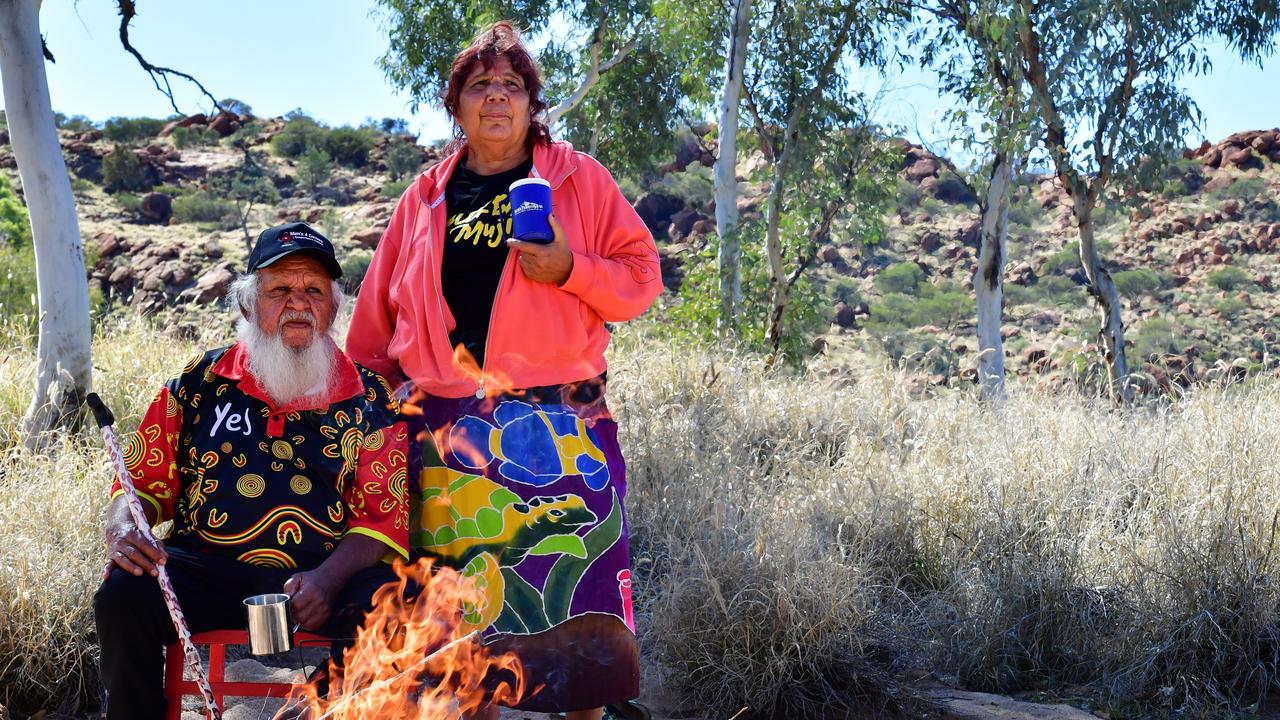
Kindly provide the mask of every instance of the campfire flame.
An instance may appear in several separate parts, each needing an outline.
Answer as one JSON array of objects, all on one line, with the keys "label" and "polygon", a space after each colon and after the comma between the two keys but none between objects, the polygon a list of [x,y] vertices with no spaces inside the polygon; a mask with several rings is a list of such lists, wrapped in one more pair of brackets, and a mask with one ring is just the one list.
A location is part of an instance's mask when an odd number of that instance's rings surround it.
[{"label": "campfire flame", "polygon": [[[395,564],[398,581],[376,591],[374,606],[358,633],[354,644],[343,653],[343,669],[330,665],[330,685],[327,697],[320,697],[315,687],[307,684],[301,692],[311,720],[405,719],[455,720],[484,706],[489,702],[511,704],[524,697],[525,685],[521,664],[514,654],[493,655],[481,644],[480,629],[463,621],[464,606],[473,606],[484,599],[472,580],[425,558],[412,565]],[[422,587],[422,592],[413,598],[412,586]]]}]

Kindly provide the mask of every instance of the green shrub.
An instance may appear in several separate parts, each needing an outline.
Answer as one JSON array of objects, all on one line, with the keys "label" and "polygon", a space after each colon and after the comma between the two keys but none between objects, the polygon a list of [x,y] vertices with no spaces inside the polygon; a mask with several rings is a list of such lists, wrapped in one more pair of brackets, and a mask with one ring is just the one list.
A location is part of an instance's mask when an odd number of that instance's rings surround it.
[{"label": "green shrub", "polygon": [[118,143],[129,143],[155,137],[165,125],[167,121],[161,119],[142,117],[133,118],[121,117],[114,117],[107,120],[103,126],[103,133],[106,138]]},{"label": "green shrub", "polygon": [[1215,308],[1220,314],[1226,318],[1233,318],[1243,312],[1247,306],[1245,302],[1234,296],[1229,296],[1218,300],[1215,304]]},{"label": "green shrub", "polygon": [[73,132],[83,132],[87,130],[96,129],[95,124],[87,117],[83,115],[74,115],[69,117],[61,113],[54,113],[55,124],[57,128]]},{"label": "green shrub", "polygon": [[179,223],[200,222],[216,223],[225,228],[236,227],[236,209],[235,204],[218,195],[204,189],[190,194],[174,198],[172,203],[173,217]]},{"label": "green shrub", "polygon": [[340,262],[343,274],[340,281],[346,294],[353,295],[357,293],[374,255],[371,250],[364,248],[357,248],[347,252]]},{"label": "green shrub", "polygon": [[7,176],[0,174],[0,244],[14,248],[23,248],[31,246],[32,242],[29,217],[26,207],[18,197],[10,181]]},{"label": "green shrub", "polygon": [[422,164],[421,155],[416,145],[402,142],[393,142],[384,155],[384,161],[389,177],[394,181],[398,181],[408,176],[415,175]]},{"label": "green shrub", "polygon": [[683,172],[666,174],[657,182],[650,185],[649,190],[683,200],[687,205],[695,207],[704,205],[714,198],[714,182],[711,169],[698,164],[691,165]]},{"label": "green shrub", "polygon": [[21,318],[26,321],[21,324],[35,329],[37,314],[37,290],[34,249],[30,242],[23,246],[16,246],[6,243],[0,243],[0,317],[11,318]]},{"label": "green shrub", "polygon": [[828,287],[828,292],[835,302],[843,302],[849,305],[854,305],[863,302],[859,289],[859,284],[857,280],[853,278],[845,276],[837,276],[830,283]]},{"label": "green shrub", "polygon": [[1171,319],[1164,317],[1154,317],[1146,320],[1139,327],[1133,338],[1136,356],[1143,359],[1147,359],[1156,356],[1180,352],[1183,343],[1181,339],[1184,330]]},{"label": "green shrub", "polygon": [[175,147],[181,149],[210,146],[216,144],[220,137],[216,131],[204,126],[193,126],[191,127],[178,127],[173,130],[170,136]]},{"label": "green shrub", "polygon": [[879,273],[874,281],[877,288],[886,293],[901,293],[911,295],[918,295],[920,283],[924,280],[924,270],[914,262],[906,261],[891,265]]},{"label": "green shrub", "polygon": [[888,330],[906,328],[912,325],[912,315],[918,298],[901,293],[891,293],[886,295],[879,302],[870,305],[870,315],[867,322],[869,328],[876,332],[883,332]]},{"label": "green shrub", "polygon": [[[703,250],[686,256],[684,279],[675,298],[662,304],[652,315],[654,321],[650,327],[660,336],[670,338],[682,346],[712,348],[720,348],[718,322],[719,314],[717,259],[719,238],[712,234]],[[743,351],[767,353],[772,351],[767,335],[768,313],[759,310],[769,307],[768,265],[764,252],[761,228],[757,223],[746,223],[740,226],[742,254],[741,263],[740,346]],[[781,352],[790,362],[797,363],[813,354],[812,337],[829,327],[829,304],[806,278],[802,277],[793,288],[783,317]]]},{"label": "green shrub", "polygon": [[903,178],[899,177],[896,182],[897,188],[896,192],[897,200],[897,208],[899,212],[907,212],[918,208],[923,197],[923,191],[915,184]]},{"label": "green shrub", "polygon": [[1111,276],[1119,294],[1132,298],[1152,294],[1163,287],[1165,283],[1160,274],[1147,268],[1139,268],[1117,272]]},{"label": "green shrub", "polygon": [[136,215],[141,213],[142,197],[136,193],[124,192],[116,192],[111,197],[118,205],[127,212]]},{"label": "green shrub", "polygon": [[318,147],[312,146],[305,150],[299,159],[297,171],[298,179],[303,188],[313,191],[327,182],[332,171],[331,157],[323,150]]},{"label": "green shrub", "polygon": [[1004,285],[1004,303],[1006,307],[1028,304],[1045,304],[1072,307],[1077,307],[1086,301],[1086,292],[1084,288],[1063,275],[1048,275],[1039,279],[1037,283],[1027,286],[1008,284]]},{"label": "green shrub", "polygon": [[380,196],[391,199],[398,199],[414,180],[409,179],[390,181],[383,184],[380,190]]},{"label": "green shrub", "polygon": [[93,182],[85,178],[77,177],[71,177],[71,186],[74,194],[78,196],[82,196],[86,194],[96,187]]},{"label": "green shrub", "polygon": [[1070,274],[1081,266],[1078,242],[1072,241],[1065,245],[1062,249],[1046,258],[1042,266],[1042,274]]},{"label": "green shrub", "polygon": [[354,168],[364,167],[368,161],[368,153],[372,148],[374,140],[374,133],[367,128],[340,127],[327,132],[322,147],[334,162],[341,165]]},{"label": "green shrub", "polygon": [[1020,197],[1016,202],[1010,202],[1008,213],[1009,224],[1024,227],[1032,227],[1043,212],[1033,195],[1028,194]]},{"label": "green shrub", "polygon": [[912,326],[932,325],[947,329],[966,319],[976,319],[976,311],[975,300],[967,294],[953,291],[946,291],[919,298],[911,312],[910,318]]},{"label": "green shrub", "polygon": [[314,120],[304,115],[293,115],[280,132],[273,137],[270,144],[273,152],[282,157],[291,158],[299,158],[310,148],[323,148],[328,131]]},{"label": "green shrub", "polygon": [[102,165],[103,185],[106,192],[129,191],[139,191],[147,189],[147,176],[145,167],[134,151],[130,148],[118,143],[103,159]]},{"label": "green shrub", "polygon": [[1264,178],[1259,176],[1246,176],[1237,178],[1234,182],[1227,186],[1211,190],[1207,195],[1212,199],[1219,202],[1231,199],[1239,200],[1246,204],[1265,196],[1269,193],[1268,187]]},{"label": "green shrub", "polygon": [[27,210],[17,196],[7,176],[0,175],[0,317],[25,320],[20,324],[34,331],[37,315],[35,259]]},{"label": "green shrub", "polygon": [[1206,277],[1206,283],[1222,291],[1233,291],[1244,287],[1250,284],[1250,278],[1247,272],[1237,267],[1227,266],[1209,273]]}]

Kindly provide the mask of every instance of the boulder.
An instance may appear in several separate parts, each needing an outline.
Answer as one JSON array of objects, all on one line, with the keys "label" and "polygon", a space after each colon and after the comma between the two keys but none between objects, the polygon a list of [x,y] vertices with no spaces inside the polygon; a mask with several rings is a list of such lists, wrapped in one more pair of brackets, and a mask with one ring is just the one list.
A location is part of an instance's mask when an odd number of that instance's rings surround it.
[{"label": "boulder", "polygon": [[942,245],[944,238],[940,233],[932,229],[928,229],[919,234],[917,238],[917,245],[922,252],[929,253],[933,253]]},{"label": "boulder", "polygon": [[669,226],[674,215],[685,207],[684,201],[675,197],[659,193],[645,193],[634,203],[634,208],[641,219],[651,232],[658,233],[663,231]]},{"label": "boulder", "polygon": [[224,112],[217,115],[209,122],[209,128],[215,131],[222,137],[229,136],[241,127],[240,122],[236,115]]},{"label": "boulder", "polygon": [[350,239],[354,242],[363,247],[372,249],[376,248],[381,239],[385,228],[379,227],[374,227],[353,234]]},{"label": "boulder", "polygon": [[101,231],[94,236],[98,244],[99,258],[108,258],[125,249],[125,245],[117,235],[107,231]]},{"label": "boulder", "polygon": [[940,163],[935,159],[931,157],[921,157],[906,168],[904,172],[906,179],[914,183],[919,183],[928,177],[937,177],[940,169]]},{"label": "boulder", "polygon": [[107,279],[108,283],[114,286],[119,286],[129,283],[132,279],[133,274],[131,269],[128,265],[115,268]]},{"label": "boulder", "polygon": [[818,258],[822,263],[835,265],[836,264],[843,264],[843,259],[837,247],[828,245],[821,248],[818,253]]},{"label": "boulder", "polygon": [[203,113],[196,113],[196,114],[185,117],[178,121],[178,126],[183,127],[190,127],[196,125],[208,125],[208,117]]},{"label": "boulder", "polygon": [[1217,174],[1207,182],[1206,182],[1202,189],[1206,193],[1222,190],[1230,186],[1235,182],[1235,178],[1228,174]]},{"label": "boulder", "polygon": [[227,265],[220,265],[208,270],[199,277],[194,287],[185,292],[197,302],[204,304],[217,302],[224,297],[230,285],[234,279],[234,274]]},{"label": "boulder", "polygon": [[1038,278],[1034,270],[1028,262],[1018,262],[1006,270],[1006,281],[1011,284],[1023,286],[1031,285],[1037,282]]},{"label": "boulder", "polygon": [[977,199],[969,186],[950,173],[938,179],[931,193],[936,199],[952,204],[972,205],[977,203]]},{"label": "boulder", "polygon": [[182,120],[174,120],[165,124],[165,125],[158,133],[157,137],[162,138],[169,137],[178,126],[180,128]]},{"label": "boulder", "polygon": [[857,326],[857,315],[855,308],[844,303],[838,303],[835,307],[834,320],[835,324],[843,328],[853,328]]},{"label": "boulder", "polygon": [[143,197],[141,208],[142,215],[150,221],[163,224],[168,222],[172,215],[172,199],[168,194],[152,192]]},{"label": "boulder", "polygon": [[688,235],[697,221],[705,217],[696,211],[688,209],[683,209],[671,216],[668,231],[669,237],[674,240],[681,238]]},{"label": "boulder", "polygon": [[1229,164],[1241,170],[1258,169],[1262,169],[1263,165],[1261,158],[1248,147],[1233,147],[1228,149],[1224,150],[1222,162],[1225,165]]}]

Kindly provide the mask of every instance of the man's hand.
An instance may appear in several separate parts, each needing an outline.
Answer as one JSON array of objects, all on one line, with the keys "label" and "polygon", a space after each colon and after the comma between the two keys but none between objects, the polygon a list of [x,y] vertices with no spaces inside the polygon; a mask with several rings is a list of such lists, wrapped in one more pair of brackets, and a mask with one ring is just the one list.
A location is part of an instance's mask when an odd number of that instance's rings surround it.
[{"label": "man's hand", "polygon": [[108,563],[104,575],[109,574],[112,564],[136,576],[147,573],[153,576],[158,575],[157,565],[161,565],[167,562],[168,556],[162,541],[152,545],[133,524],[126,525],[120,524],[109,526],[107,531]]},{"label": "man's hand", "polygon": [[114,499],[107,512],[106,537],[108,560],[103,575],[104,580],[108,577],[113,566],[118,566],[124,571],[139,577],[145,573],[158,576],[157,566],[167,563],[168,555],[161,541],[154,544],[147,541],[134,522],[124,495],[119,495]]},{"label": "man's hand", "polygon": [[523,273],[532,281],[561,285],[569,278],[573,268],[573,255],[567,244],[563,230],[553,214],[548,218],[553,234],[553,241],[548,244],[526,242],[513,238],[507,240],[508,245],[517,252],[517,261]]},{"label": "man's hand", "polygon": [[309,630],[319,630],[329,618],[333,608],[333,603],[339,589],[321,568],[317,569],[298,573],[290,577],[284,584],[284,592],[290,595],[289,603],[295,619],[300,626]]}]

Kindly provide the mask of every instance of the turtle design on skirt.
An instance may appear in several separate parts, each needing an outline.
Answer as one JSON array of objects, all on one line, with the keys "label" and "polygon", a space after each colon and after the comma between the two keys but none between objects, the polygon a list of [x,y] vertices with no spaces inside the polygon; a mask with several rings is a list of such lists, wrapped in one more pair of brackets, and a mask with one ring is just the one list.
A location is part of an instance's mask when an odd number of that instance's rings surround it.
[{"label": "turtle design on skirt", "polygon": [[599,492],[609,484],[609,468],[589,424],[571,411],[513,400],[501,402],[493,413],[494,424],[473,416],[462,417],[450,430],[449,444],[455,457],[466,467],[482,469],[498,459],[498,473],[509,480],[537,487],[546,486],[568,475],[581,475],[589,489]]},{"label": "turtle design on skirt", "polygon": [[502,611],[505,582],[501,567],[514,567],[530,555],[550,555],[567,554],[582,558],[587,557],[587,548],[575,531],[598,521],[580,496],[575,495],[541,496],[526,500],[499,484],[482,476],[461,473],[445,467],[428,467],[422,471],[422,502],[411,540],[414,547],[439,558],[452,567],[461,568],[464,575],[475,579],[478,597],[475,603],[464,608],[464,621],[481,629],[491,624]]}]

